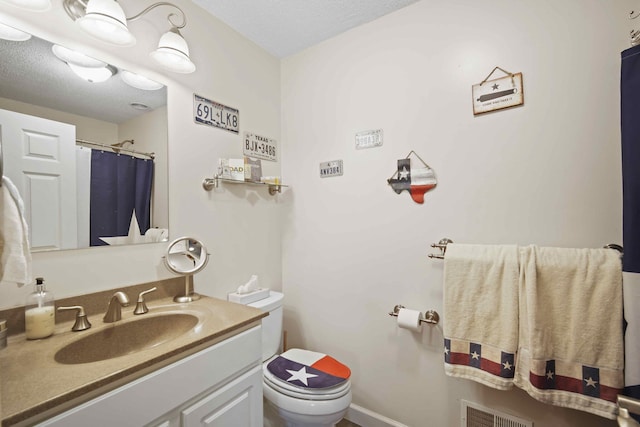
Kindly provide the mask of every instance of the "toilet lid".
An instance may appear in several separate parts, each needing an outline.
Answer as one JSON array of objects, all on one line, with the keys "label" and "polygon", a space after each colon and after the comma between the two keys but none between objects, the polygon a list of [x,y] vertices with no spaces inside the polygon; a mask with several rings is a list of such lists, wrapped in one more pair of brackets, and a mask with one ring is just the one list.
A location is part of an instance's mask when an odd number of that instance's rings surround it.
[{"label": "toilet lid", "polygon": [[298,399],[317,401],[325,401],[338,399],[350,392],[350,381],[347,381],[341,385],[333,388],[325,389],[309,389],[301,388],[286,383],[278,379],[271,374],[266,367],[267,363],[265,362],[263,366],[263,382],[265,387],[268,387],[276,391],[277,393]]},{"label": "toilet lid", "polygon": [[322,353],[299,349],[291,349],[273,358],[266,363],[265,378],[283,388],[307,394],[333,394],[348,382],[351,372],[349,368],[332,357]]}]

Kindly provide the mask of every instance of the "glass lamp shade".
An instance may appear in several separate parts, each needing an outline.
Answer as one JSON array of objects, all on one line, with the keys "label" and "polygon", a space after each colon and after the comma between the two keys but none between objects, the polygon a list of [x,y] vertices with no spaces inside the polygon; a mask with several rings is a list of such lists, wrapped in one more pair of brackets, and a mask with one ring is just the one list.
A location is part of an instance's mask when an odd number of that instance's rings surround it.
[{"label": "glass lamp shade", "polygon": [[115,0],[89,0],[86,7],[86,14],[76,21],[84,31],[96,38],[105,42],[121,46],[131,46],[136,43],[136,39],[129,31],[126,24],[127,20],[123,10]]},{"label": "glass lamp shade", "polygon": [[162,89],[163,85],[148,78],[132,72],[124,70],[119,74],[124,82],[133,87],[143,90],[155,90]]},{"label": "glass lamp shade", "polygon": [[158,44],[158,48],[149,54],[154,60],[168,70],[179,73],[190,73],[194,72],[196,68],[189,58],[189,50],[185,39],[182,37],[177,29],[174,28],[162,35]]},{"label": "glass lamp shade", "polygon": [[51,8],[51,0],[4,0],[8,3],[12,4],[21,8],[33,11],[45,11]]},{"label": "glass lamp shade", "polygon": [[107,66],[98,68],[92,67],[87,67],[79,66],[68,62],[68,65],[74,73],[83,79],[91,83],[96,83],[103,82],[107,80],[114,74],[114,70]]},{"label": "glass lamp shade", "polygon": [[70,49],[60,45],[53,45],[52,50],[55,56],[61,60],[65,62],[79,66],[93,68],[99,68],[104,67],[107,65],[105,62],[97,60],[77,51]]},{"label": "glass lamp shade", "polygon": [[7,25],[0,22],[0,39],[12,41],[25,41],[31,38],[30,34],[17,29]]}]

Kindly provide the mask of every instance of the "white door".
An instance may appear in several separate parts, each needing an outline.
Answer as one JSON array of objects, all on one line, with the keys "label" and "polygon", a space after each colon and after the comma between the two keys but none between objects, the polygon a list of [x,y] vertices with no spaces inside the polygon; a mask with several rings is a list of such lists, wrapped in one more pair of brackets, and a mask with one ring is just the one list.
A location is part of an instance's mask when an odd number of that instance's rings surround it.
[{"label": "white door", "polygon": [[17,187],[24,201],[26,218],[29,228],[31,251],[77,248],[76,167],[75,140],[75,126],[28,115],[0,109],[0,139],[3,149],[4,168],[3,172]]}]

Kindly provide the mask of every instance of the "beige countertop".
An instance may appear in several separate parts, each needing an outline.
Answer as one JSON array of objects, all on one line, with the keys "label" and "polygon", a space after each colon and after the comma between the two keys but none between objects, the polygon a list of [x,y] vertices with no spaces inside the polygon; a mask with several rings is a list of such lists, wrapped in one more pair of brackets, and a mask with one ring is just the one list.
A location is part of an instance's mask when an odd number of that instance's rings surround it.
[{"label": "beige countertop", "polygon": [[[131,306],[122,309],[122,321],[107,324],[102,321],[103,314],[95,314],[88,317],[93,327],[87,331],[71,332],[72,320],[56,324],[54,336],[39,340],[27,340],[23,333],[9,337],[7,348],[0,350],[0,410],[3,427],[17,424],[28,420],[27,424],[43,420],[171,363],[259,324],[261,318],[268,314],[258,309],[204,296],[200,300],[189,303],[174,303],[170,297],[147,302],[150,312],[139,316],[132,315],[135,299]],[[55,361],[55,354],[60,348],[89,334],[149,316],[158,316],[168,312],[191,313],[199,318],[197,325],[178,337],[149,348],[126,355],[96,362],[76,364],[63,364]]]}]

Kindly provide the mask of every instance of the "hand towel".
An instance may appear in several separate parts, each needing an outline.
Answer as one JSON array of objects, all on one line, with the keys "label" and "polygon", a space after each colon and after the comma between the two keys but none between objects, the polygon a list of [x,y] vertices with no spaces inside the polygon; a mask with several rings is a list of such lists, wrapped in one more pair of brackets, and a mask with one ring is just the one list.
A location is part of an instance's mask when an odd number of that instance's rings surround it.
[{"label": "hand towel", "polygon": [[[623,272],[624,315],[626,322],[626,329],[624,333],[625,359],[625,388],[623,394],[627,396],[640,400],[640,296],[640,273],[627,272]],[[640,422],[640,414],[632,414],[631,417]]]},{"label": "hand towel", "polygon": [[13,282],[22,285],[31,282],[31,258],[28,234],[28,228],[24,213],[24,204],[16,187],[7,177],[3,175],[0,199],[0,281]]},{"label": "hand towel", "polygon": [[539,401],[589,412],[614,420],[617,412],[616,398],[623,386],[622,293],[622,275],[619,254],[612,249],[584,249],[542,248],[532,246],[520,249],[520,261],[521,269],[519,299],[520,320],[518,358],[514,383]]},{"label": "hand towel", "polygon": [[470,379],[497,389],[506,390],[513,386],[515,358],[518,342],[518,246],[448,244],[444,261],[444,292],[443,327],[445,342],[445,373],[450,376]]}]

